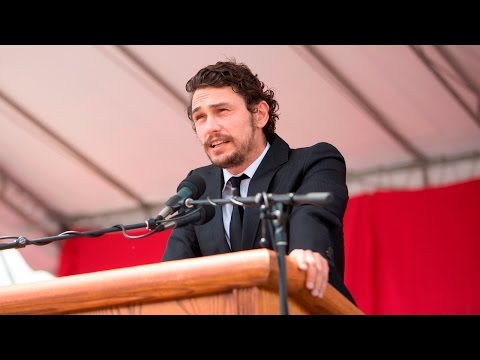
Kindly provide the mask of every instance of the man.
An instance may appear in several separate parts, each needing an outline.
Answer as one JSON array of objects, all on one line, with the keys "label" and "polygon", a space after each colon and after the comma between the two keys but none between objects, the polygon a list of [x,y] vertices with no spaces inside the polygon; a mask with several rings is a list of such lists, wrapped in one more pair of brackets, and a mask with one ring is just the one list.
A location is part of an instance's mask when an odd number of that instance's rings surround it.
[{"label": "man", "polygon": [[[334,196],[333,203],[323,206],[301,204],[293,206],[288,219],[288,253],[306,273],[306,286],[314,296],[323,297],[328,281],[352,302],[353,300],[343,282],[344,262],[343,227],[342,221],[348,198],[348,191],[345,183],[346,171],[344,159],[337,149],[330,144],[324,143],[301,149],[292,149],[275,133],[278,105],[272,90],[268,89],[246,65],[237,63],[233,60],[206,66],[187,82],[186,89],[191,95],[191,104],[188,109],[188,115],[199,139],[212,164],[189,172],[205,178],[206,190],[202,198],[227,198],[231,196],[233,178],[244,174],[248,176],[240,184],[240,196],[253,196],[261,192],[280,194],[288,193],[305,194],[311,192],[331,192]],[[231,252],[233,245],[230,232],[230,223],[233,205],[217,207],[214,219],[203,225],[195,226],[191,225],[175,229],[170,236],[162,261],[173,260]],[[243,218],[243,231],[240,241],[239,250],[258,248],[261,236],[259,208],[255,206],[245,207]]]}]

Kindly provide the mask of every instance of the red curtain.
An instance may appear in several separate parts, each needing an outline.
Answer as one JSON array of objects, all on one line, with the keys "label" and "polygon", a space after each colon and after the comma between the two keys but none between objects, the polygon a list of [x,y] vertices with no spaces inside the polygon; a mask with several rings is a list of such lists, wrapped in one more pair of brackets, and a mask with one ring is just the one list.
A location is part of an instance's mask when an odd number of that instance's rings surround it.
[{"label": "red curtain", "polygon": [[[477,228],[480,211],[480,179],[450,186],[412,191],[385,191],[350,198],[345,217],[345,280],[355,298],[359,308],[367,314],[480,314],[480,248],[480,233]],[[94,238],[80,238],[65,240],[62,249],[59,271],[60,276],[159,262],[162,256],[170,230],[143,239],[133,240],[125,239],[121,233],[113,233]],[[134,231],[130,234],[139,234],[143,231]]]},{"label": "red curtain", "polygon": [[367,314],[480,314],[480,234],[479,230],[480,198],[480,181],[476,180],[450,186],[413,191],[400,191],[378,192],[371,195],[359,196],[351,199],[345,216],[346,266],[345,280],[356,300],[359,307]]},{"label": "red curtain", "polygon": [[[94,238],[81,237],[63,240],[58,273],[58,276],[64,276],[98,271],[119,268],[160,262],[171,230],[155,233],[145,238],[132,240],[125,238],[121,232],[110,233]],[[131,230],[126,233],[136,236],[143,234],[148,230]]]}]

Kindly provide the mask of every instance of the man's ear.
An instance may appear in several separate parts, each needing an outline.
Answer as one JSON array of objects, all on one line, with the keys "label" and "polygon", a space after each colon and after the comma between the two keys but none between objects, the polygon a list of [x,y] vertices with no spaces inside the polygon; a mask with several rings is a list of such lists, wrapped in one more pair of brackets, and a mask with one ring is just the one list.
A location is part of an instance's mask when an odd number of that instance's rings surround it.
[{"label": "man's ear", "polygon": [[255,122],[257,127],[262,128],[266,125],[269,119],[269,106],[266,101],[262,100],[257,106],[257,111],[255,114]]}]

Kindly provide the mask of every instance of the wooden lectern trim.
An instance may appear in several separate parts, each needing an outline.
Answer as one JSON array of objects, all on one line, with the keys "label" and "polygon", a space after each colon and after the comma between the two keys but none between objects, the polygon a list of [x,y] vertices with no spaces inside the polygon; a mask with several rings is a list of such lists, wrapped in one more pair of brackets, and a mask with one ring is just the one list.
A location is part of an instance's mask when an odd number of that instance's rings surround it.
[{"label": "wooden lectern trim", "polygon": [[[134,309],[125,313],[145,313],[134,307],[140,304],[146,309],[150,308],[157,312],[162,308],[152,305],[174,303],[183,300],[186,305],[188,299],[205,299],[228,295],[235,305],[228,305],[230,300],[220,307],[228,313],[244,313],[246,308],[238,305],[242,299],[237,289],[258,289],[274,295],[278,288],[278,271],[276,254],[266,248],[226,254],[131,267],[63,277],[29,284],[19,284],[0,288],[0,314],[47,314],[92,313],[100,312],[107,313],[116,313],[111,309]],[[359,310],[330,285],[327,290],[323,299],[314,298],[304,287],[305,273],[299,270],[294,262],[287,258],[288,293],[292,300],[298,302],[306,313],[319,314],[327,313],[362,314]],[[261,313],[263,308],[256,307],[255,313]],[[165,305],[165,313],[172,313]]]}]

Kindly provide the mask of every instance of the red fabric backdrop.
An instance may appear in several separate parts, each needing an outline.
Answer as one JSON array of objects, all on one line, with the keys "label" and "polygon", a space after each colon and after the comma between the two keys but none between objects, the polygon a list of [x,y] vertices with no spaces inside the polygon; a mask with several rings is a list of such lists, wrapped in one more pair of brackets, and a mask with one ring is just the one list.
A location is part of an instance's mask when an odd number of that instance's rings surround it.
[{"label": "red fabric backdrop", "polygon": [[[480,179],[450,186],[412,191],[385,191],[372,194],[352,197],[349,202],[345,216],[345,251],[346,259],[345,280],[360,308],[367,314],[480,314],[480,250],[479,216],[480,212]],[[170,232],[166,231],[143,239],[133,240],[125,239],[121,233],[114,233],[95,238],[79,238],[63,241],[59,272],[60,276],[159,262],[163,253]],[[143,231],[130,232],[137,235]]]},{"label": "red fabric backdrop", "polygon": [[366,314],[480,314],[480,236],[479,228],[480,200],[480,180],[450,186],[414,191],[401,191],[379,192],[354,198],[349,203],[345,219],[346,265],[345,281],[351,290],[359,306]]},{"label": "red fabric backdrop", "polygon": [[[157,233],[142,239],[138,239],[134,240],[125,238],[121,232],[111,233],[95,238],[86,238],[82,237],[63,240],[58,273],[58,276],[64,276],[98,271],[126,267],[160,262],[171,230]],[[146,230],[131,230],[127,232],[130,235],[138,235],[146,233]]]}]

